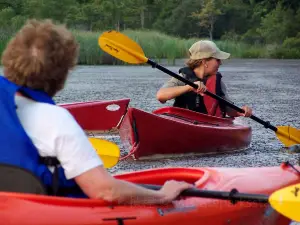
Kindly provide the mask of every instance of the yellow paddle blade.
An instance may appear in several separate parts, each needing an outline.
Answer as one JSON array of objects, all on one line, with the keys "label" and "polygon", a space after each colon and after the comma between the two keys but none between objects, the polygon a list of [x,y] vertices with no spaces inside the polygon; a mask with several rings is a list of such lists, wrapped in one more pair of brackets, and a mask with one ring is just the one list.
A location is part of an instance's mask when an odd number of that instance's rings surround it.
[{"label": "yellow paddle blade", "polygon": [[143,51],[141,47],[135,42],[125,35],[119,32],[112,30],[113,31],[108,31],[103,33],[99,36],[98,41],[98,43],[102,50],[115,57],[125,62],[133,64],[137,64],[146,63],[148,60],[145,56]]},{"label": "yellow paddle blade", "polygon": [[293,127],[287,126],[278,126],[277,129],[276,134],[279,140],[287,147],[289,147],[296,144],[300,144],[300,130],[297,129]]},{"label": "yellow paddle blade", "polygon": [[270,196],[269,201],[270,205],[278,212],[288,218],[292,219],[293,221],[300,222],[300,184],[289,186],[287,187],[279,190],[275,192]]},{"label": "yellow paddle blade", "polygon": [[118,163],[120,156],[120,150],[118,146],[114,143],[106,140],[95,138],[89,138],[90,143],[92,144],[99,157],[100,157],[103,163],[105,168],[110,168],[114,166]]}]

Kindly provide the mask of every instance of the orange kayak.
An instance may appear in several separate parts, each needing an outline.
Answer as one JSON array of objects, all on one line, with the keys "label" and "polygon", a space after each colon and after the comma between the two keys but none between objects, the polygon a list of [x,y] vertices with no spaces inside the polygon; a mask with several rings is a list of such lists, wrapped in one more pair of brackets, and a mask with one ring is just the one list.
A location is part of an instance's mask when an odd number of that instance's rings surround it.
[{"label": "orange kayak", "polygon": [[60,105],[68,110],[73,116],[78,123],[85,131],[94,133],[98,132],[102,133],[116,130],[119,123],[121,119],[125,114],[130,101],[130,99],[117,99],[119,100],[95,101],[83,102],[79,102],[60,104]]},{"label": "orange kayak", "polygon": [[[17,225],[94,225],[102,224],[107,225],[180,225],[184,224],[191,225],[197,225],[201,224],[210,225],[257,225],[261,224],[268,225],[288,225],[290,221],[285,217],[279,214],[275,211],[266,203],[260,203],[238,202],[234,204],[227,200],[214,199],[194,197],[185,197],[175,201],[171,204],[167,205],[139,206],[125,206],[111,205],[101,200],[77,199],[27,194],[0,192],[0,220],[2,224]],[[284,164],[279,167],[243,168],[164,168],[132,172],[120,175],[116,175],[117,178],[141,184],[151,184],[162,185],[165,181],[170,179],[183,180],[194,183],[196,187],[202,190],[230,191],[235,187],[239,192],[257,194],[270,194],[275,191],[289,185],[299,183],[300,179],[299,174],[292,168]]]}]

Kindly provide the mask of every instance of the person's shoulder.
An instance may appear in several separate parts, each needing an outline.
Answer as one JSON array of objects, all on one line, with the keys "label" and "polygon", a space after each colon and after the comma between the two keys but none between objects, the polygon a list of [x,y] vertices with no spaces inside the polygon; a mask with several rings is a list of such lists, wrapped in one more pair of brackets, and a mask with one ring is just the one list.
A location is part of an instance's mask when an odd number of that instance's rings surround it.
[{"label": "person's shoulder", "polygon": [[60,140],[66,139],[70,137],[81,137],[84,133],[80,126],[68,110],[59,106],[45,103],[36,102],[26,98],[22,97],[16,98],[17,110],[17,114],[20,121],[23,127],[31,139],[35,141],[39,146],[43,146],[44,150],[49,148],[51,145],[50,149],[54,149],[53,144]]},{"label": "person's shoulder", "polygon": [[50,117],[52,117],[56,118],[57,116],[67,118],[69,118],[71,115],[68,110],[58,105],[54,105],[46,103],[37,103],[36,105],[38,110],[41,111],[46,114]]},{"label": "person's shoulder", "polygon": [[218,71],[216,74],[216,75],[221,77],[222,79],[222,73]]},{"label": "person's shoulder", "polygon": [[221,78],[220,82],[222,87],[227,88],[227,86],[223,80]]},{"label": "person's shoulder", "polygon": [[60,126],[65,127],[64,124],[68,123],[68,125],[72,125],[69,123],[76,125],[77,123],[74,118],[72,114],[66,109],[58,105],[54,105],[43,103],[40,106],[42,112],[48,117],[45,117],[49,119],[53,122],[60,125]]},{"label": "person's shoulder", "polygon": [[187,78],[187,74],[180,72],[182,73],[179,73],[180,76],[184,78]]},{"label": "person's shoulder", "polygon": [[35,104],[28,105],[28,112],[32,112],[30,113],[32,117],[33,118],[34,118],[39,122],[43,121],[43,124],[46,125],[53,127],[51,128],[61,129],[62,131],[68,129],[73,129],[78,126],[77,122],[76,121],[70,112],[66,109],[58,105],[54,105],[45,103],[33,103]]},{"label": "person's shoulder", "polygon": [[[60,106],[56,105],[44,104],[43,108],[43,112],[45,116],[44,118],[40,118],[40,122],[44,120],[43,125],[44,128],[49,127],[49,132],[56,137],[70,140],[75,140],[72,138],[76,137],[79,141],[79,139],[83,138],[84,132],[71,113],[66,109]],[[41,110],[39,115],[41,115]]]},{"label": "person's shoulder", "polygon": [[191,73],[191,69],[187,67],[183,67],[178,70],[179,74],[180,75],[185,78],[186,78],[189,73]]}]

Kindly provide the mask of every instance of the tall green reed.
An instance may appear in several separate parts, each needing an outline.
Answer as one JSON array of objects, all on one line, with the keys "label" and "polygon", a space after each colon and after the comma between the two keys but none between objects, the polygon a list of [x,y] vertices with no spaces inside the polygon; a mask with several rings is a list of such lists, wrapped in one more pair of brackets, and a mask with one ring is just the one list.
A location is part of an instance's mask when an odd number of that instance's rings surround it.
[{"label": "tall green reed", "polygon": [[[179,37],[170,36],[160,32],[143,30],[126,30],[122,32],[137,42],[142,48],[146,56],[155,60],[159,61],[162,59],[167,59],[168,64],[174,64],[176,59],[188,58],[188,50],[192,44],[201,39],[197,38],[184,39]],[[84,65],[99,65],[103,64],[108,65],[124,64],[123,62],[109,55],[101,50],[98,44],[98,38],[102,33],[102,31],[96,32],[92,32],[73,30],[72,31],[80,45],[79,64]],[[227,40],[221,41],[215,41],[215,42],[221,50],[231,53],[231,58],[284,58],[285,53],[289,59],[294,55],[299,57],[299,50],[291,50],[274,48],[274,50],[270,51],[267,46],[259,45],[252,45],[240,42],[236,42]],[[6,29],[1,31],[0,27],[0,52],[2,53],[8,41],[14,33],[12,30],[8,30]]]}]

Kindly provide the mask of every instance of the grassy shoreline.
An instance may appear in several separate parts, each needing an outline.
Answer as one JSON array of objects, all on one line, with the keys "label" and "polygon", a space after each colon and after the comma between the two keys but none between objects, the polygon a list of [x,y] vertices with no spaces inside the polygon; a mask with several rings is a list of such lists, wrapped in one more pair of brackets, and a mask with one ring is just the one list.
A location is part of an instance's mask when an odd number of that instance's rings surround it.
[{"label": "grassy shoreline", "polygon": [[[122,32],[140,44],[145,53],[146,56],[155,60],[160,61],[160,59],[167,59],[169,64],[175,64],[175,59],[187,58],[187,53],[190,46],[195,42],[199,40],[199,38],[184,39],[167,35],[159,32],[152,31],[126,30]],[[280,46],[270,45],[247,44],[241,42],[216,40],[215,43],[224,51],[231,53],[231,58],[266,58],[289,59],[300,59],[300,50],[296,49],[287,49]],[[112,57],[101,50],[98,45],[98,37],[103,32],[92,32],[74,30],[72,31],[80,44],[79,65],[119,65],[124,63],[119,60]],[[2,32],[0,36],[0,50],[1,54],[10,38],[13,34],[13,32]]]}]

